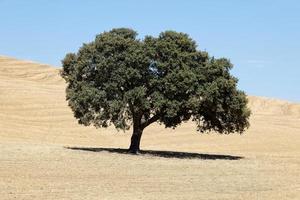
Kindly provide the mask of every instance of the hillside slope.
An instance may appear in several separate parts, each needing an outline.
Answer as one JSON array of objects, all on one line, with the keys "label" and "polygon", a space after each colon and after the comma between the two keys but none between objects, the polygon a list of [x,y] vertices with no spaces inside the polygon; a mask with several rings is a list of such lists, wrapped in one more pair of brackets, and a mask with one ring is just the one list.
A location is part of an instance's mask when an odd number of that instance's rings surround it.
[{"label": "hillside slope", "polygon": [[[0,56],[0,139],[15,141],[31,141],[47,143],[74,144],[89,144],[109,146],[116,146],[126,147],[129,140],[130,134],[119,133],[112,128],[106,129],[96,129],[92,127],[85,127],[77,124],[76,120],[73,115],[65,100],[65,84],[63,80],[59,75],[59,69],[50,66],[28,61],[24,61],[2,56]],[[300,104],[295,104],[280,100],[249,96],[249,105],[252,112],[251,123],[251,128],[245,133],[243,137],[237,136],[242,139],[246,137],[261,137],[272,138],[272,133],[266,133],[258,136],[256,131],[251,131],[258,129],[277,126],[292,123],[290,127],[299,127],[300,112]],[[154,124],[151,129],[146,130],[142,141],[145,147],[151,142],[150,148],[169,148],[168,146],[175,144],[177,148],[183,145],[180,140],[189,141],[195,141],[212,138],[226,140],[231,140],[232,136],[219,136],[216,138],[212,135],[202,135],[196,133],[194,124],[188,123],[183,125],[175,131],[164,128]],[[156,137],[161,138],[157,141],[151,141]],[[158,134],[162,132],[173,134]],[[264,123],[266,123],[264,127],[259,127]]]},{"label": "hillside slope", "polygon": [[[36,140],[41,142],[60,143],[72,143],[72,141],[85,142],[92,142],[99,145],[104,139],[109,140],[108,146],[113,145],[119,146],[118,142],[123,146],[125,145],[123,139],[128,139],[128,134],[119,133],[117,137],[122,137],[120,142],[114,135],[101,133],[116,132],[113,128],[106,130],[98,130],[92,127],[84,127],[77,124],[76,119],[73,118],[72,113],[65,100],[65,83],[59,75],[59,70],[50,66],[28,61],[24,61],[2,56],[0,56],[0,128],[1,132],[0,137],[4,137],[9,140],[24,140]],[[252,118],[251,129],[244,136],[253,135],[252,130],[256,129],[263,121],[271,121],[267,126],[282,124],[288,119],[297,121],[300,117],[300,104],[293,104],[288,102],[272,99],[250,96],[249,103],[252,113]],[[182,133],[181,129],[189,133],[184,140],[199,136],[195,130],[195,126],[191,123],[183,125],[177,132]],[[151,130],[147,130],[147,132],[173,132],[173,131],[154,125]],[[176,141],[176,135],[167,135],[171,141]],[[151,134],[146,133],[144,137],[148,136],[152,138]],[[166,137],[166,135],[158,136],[154,133],[155,137]],[[147,143],[146,138],[142,142]],[[298,127],[297,123],[292,125]],[[164,142],[160,140],[163,144],[168,141]],[[225,138],[224,136],[219,138]]]},{"label": "hillside slope", "polygon": [[[79,147],[94,147],[127,148],[129,144],[130,133],[118,132],[112,128],[100,129],[78,125],[65,99],[65,84],[59,75],[59,70],[46,65],[0,56],[0,195],[2,199],[100,199],[152,199],[158,196],[162,199],[207,199],[208,195],[212,199],[300,199],[300,185],[299,176],[300,170],[300,105],[280,100],[249,96],[249,105],[252,111],[251,126],[244,134],[219,135],[214,133],[210,134],[197,134],[195,125],[190,122],[184,124],[176,130],[170,130],[158,125],[153,125],[146,129],[142,139],[142,149],[194,152],[212,154],[241,156],[246,158],[239,161],[215,160],[184,160],[147,157],[142,158],[126,155],[77,151],[63,148],[64,146]],[[138,185],[137,189],[131,185]]]}]

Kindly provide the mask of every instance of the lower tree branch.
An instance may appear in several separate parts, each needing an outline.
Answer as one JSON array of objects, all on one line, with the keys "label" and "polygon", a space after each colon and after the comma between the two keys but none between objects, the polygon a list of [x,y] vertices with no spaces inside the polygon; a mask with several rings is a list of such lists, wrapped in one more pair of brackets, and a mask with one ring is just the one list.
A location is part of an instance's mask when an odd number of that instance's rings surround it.
[{"label": "lower tree branch", "polygon": [[160,118],[160,113],[158,113],[156,114],[149,119],[143,123],[141,125],[143,129],[145,128],[156,121]]}]

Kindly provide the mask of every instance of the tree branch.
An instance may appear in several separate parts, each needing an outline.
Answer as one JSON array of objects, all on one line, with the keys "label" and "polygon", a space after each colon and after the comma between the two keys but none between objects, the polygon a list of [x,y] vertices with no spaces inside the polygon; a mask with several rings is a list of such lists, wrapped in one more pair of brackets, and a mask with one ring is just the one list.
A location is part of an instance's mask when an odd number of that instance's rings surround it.
[{"label": "tree branch", "polygon": [[156,121],[160,118],[160,113],[158,113],[156,114],[148,120],[146,122],[142,123],[142,127],[143,129],[150,125],[151,124]]},{"label": "tree branch", "polygon": [[128,105],[129,103],[129,108],[132,114],[132,117],[134,117],[134,112],[135,114],[134,109],[134,108],[131,102],[129,100]]}]

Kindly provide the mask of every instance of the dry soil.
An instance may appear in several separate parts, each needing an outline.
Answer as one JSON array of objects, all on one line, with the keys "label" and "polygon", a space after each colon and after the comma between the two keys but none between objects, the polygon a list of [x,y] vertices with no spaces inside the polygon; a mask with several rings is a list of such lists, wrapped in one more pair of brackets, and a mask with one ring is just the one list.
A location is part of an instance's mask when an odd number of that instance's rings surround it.
[{"label": "dry soil", "polygon": [[[65,100],[65,82],[60,78],[58,68],[27,61],[18,60],[0,55],[0,199],[127,199],[250,199],[270,199],[274,200],[290,199],[299,200],[300,194],[300,104],[295,104],[280,100],[249,96],[249,105],[252,111],[251,126],[243,135],[235,134],[230,135],[204,134],[197,133],[195,125],[189,121],[176,130],[169,130],[157,125],[153,125],[146,130],[143,136],[141,145],[144,150],[154,150],[197,153],[195,158],[191,158],[187,155],[178,153],[170,153],[181,158],[172,156],[167,158],[159,156],[169,156],[166,152],[160,153],[156,156],[152,154],[145,154],[137,156],[118,153],[117,148],[127,148],[129,144],[130,132],[117,132],[113,128],[105,129],[98,129],[78,125]],[[100,151],[107,147],[114,152]],[[241,157],[243,159],[227,159]]]}]

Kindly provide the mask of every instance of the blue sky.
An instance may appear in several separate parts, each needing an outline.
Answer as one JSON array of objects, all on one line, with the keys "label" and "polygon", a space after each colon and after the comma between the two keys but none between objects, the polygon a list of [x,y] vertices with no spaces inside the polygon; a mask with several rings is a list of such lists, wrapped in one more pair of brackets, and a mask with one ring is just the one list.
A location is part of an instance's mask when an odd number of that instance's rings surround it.
[{"label": "blue sky", "polygon": [[251,95],[264,96],[290,100],[296,102],[300,102],[300,1],[284,0],[279,1],[273,0],[253,0],[249,1],[235,0],[149,0],[109,0],[98,1],[87,0],[83,1],[69,0],[28,0],[24,1],[18,0],[0,0],[0,55],[5,55],[23,59],[27,59],[58,66],[66,53],[71,52],[76,52],[82,44],[93,40],[96,34],[118,27],[129,27],[135,29],[141,38],[147,35],[157,36],[161,31],[174,30],[187,33],[197,41],[199,49],[208,51],[210,55],[217,57],[228,57],[235,66],[232,73],[239,78],[239,88]]}]

